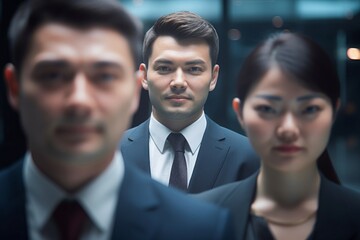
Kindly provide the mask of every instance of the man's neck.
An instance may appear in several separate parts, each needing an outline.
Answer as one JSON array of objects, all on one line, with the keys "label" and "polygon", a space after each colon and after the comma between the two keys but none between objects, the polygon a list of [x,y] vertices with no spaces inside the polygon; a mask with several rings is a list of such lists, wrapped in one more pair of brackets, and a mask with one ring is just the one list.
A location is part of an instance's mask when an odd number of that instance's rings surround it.
[{"label": "man's neck", "polygon": [[73,163],[68,160],[64,161],[57,159],[50,159],[32,152],[32,156],[34,163],[41,172],[45,175],[52,181],[65,191],[69,193],[73,193],[79,190],[93,179],[100,175],[109,165],[114,157],[114,152],[107,157],[100,161],[95,161],[83,163]]},{"label": "man's neck", "polygon": [[159,122],[169,129],[173,132],[179,132],[183,130],[185,128],[189,126],[195,122],[202,116],[203,112],[200,113],[200,114],[192,116],[188,118],[175,119],[165,118],[162,117],[153,112],[153,117]]}]

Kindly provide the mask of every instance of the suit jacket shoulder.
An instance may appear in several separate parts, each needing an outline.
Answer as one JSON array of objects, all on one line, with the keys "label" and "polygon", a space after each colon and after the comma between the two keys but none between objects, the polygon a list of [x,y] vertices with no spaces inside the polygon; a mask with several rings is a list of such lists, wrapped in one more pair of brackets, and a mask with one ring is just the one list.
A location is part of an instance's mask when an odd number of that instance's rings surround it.
[{"label": "suit jacket shoulder", "polygon": [[150,119],[133,128],[129,129],[124,133],[119,145],[119,147],[124,157],[124,161],[128,161],[133,163],[140,169],[149,175],[150,173],[149,147],[149,125]]},{"label": "suit jacket shoulder", "polygon": [[0,204],[0,239],[27,239],[27,224],[26,220],[25,199],[25,188],[24,188],[22,172],[23,166],[23,161],[19,161],[0,172],[0,189],[1,193]]},{"label": "suit jacket shoulder", "polygon": [[246,137],[233,131],[219,125],[206,116],[207,121],[207,125],[201,144],[191,180],[189,184],[189,193],[196,193],[204,191],[232,182],[244,179],[248,177],[255,172],[259,167],[259,159]]},{"label": "suit jacket shoulder", "polygon": [[228,212],[224,210],[190,197],[174,189],[166,187],[140,172],[128,163],[126,163],[125,175],[120,192],[116,224],[115,239],[155,239],[159,240],[172,239],[176,240],[189,239],[233,239],[233,231]]},{"label": "suit jacket shoulder", "polygon": [[145,135],[149,136],[149,125],[150,119],[148,119],[139,125],[129,129],[124,132],[120,145],[126,144],[127,140],[130,141],[134,141],[132,140],[139,138],[137,137],[147,136]]},{"label": "suit jacket shoulder", "polygon": [[250,208],[253,201],[256,190],[256,182],[258,171],[248,178],[241,181],[230,183],[213,189],[196,195],[194,196],[204,200],[213,203],[230,210],[234,223],[236,234],[236,239],[244,239],[245,235],[246,227],[249,217]]},{"label": "suit jacket shoulder", "polygon": [[345,239],[343,240],[352,239],[360,240],[360,193],[334,183],[322,176],[321,181],[317,219],[314,232],[315,239],[328,240]]}]

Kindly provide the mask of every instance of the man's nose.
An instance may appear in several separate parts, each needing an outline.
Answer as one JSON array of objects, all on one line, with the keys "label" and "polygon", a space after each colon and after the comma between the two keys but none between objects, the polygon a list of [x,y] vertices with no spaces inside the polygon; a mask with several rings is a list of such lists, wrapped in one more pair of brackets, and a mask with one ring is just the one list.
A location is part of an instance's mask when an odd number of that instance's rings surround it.
[{"label": "man's nose", "polygon": [[171,88],[176,89],[182,89],[186,88],[187,85],[186,78],[185,74],[181,68],[178,68],[175,72],[172,79],[170,84]]},{"label": "man's nose", "polygon": [[70,84],[68,90],[66,102],[67,102],[67,108],[70,112],[78,114],[87,114],[90,110],[90,106],[92,102],[92,91],[91,84],[89,80],[85,75],[86,74],[78,73],[74,78]]}]

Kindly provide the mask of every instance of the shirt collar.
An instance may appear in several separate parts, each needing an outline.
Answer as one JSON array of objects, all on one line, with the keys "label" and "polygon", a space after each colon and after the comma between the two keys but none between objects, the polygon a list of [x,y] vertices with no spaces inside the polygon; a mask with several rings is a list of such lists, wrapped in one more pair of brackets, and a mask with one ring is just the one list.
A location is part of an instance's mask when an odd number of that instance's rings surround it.
[{"label": "shirt collar", "polygon": [[[204,112],[203,112],[199,119],[198,119],[193,123],[180,131],[186,139],[191,152],[193,155],[200,146],[206,127],[207,123],[206,118]],[[165,126],[161,123],[151,114],[149,125],[150,136],[154,142],[159,151],[162,153],[164,153],[166,140],[168,136],[172,131]]]},{"label": "shirt collar", "polygon": [[90,217],[95,225],[104,231],[108,230],[112,225],[112,221],[114,216],[120,188],[124,175],[124,165],[123,158],[120,152],[117,151],[113,160],[105,170],[96,178],[88,184],[76,194],[76,197],[81,203],[83,207]]},{"label": "shirt collar", "polygon": [[54,209],[58,205],[61,200],[66,197],[66,193],[62,190],[54,183],[47,178],[35,165],[31,156],[28,152],[25,158],[24,169],[24,183],[26,191],[27,200],[27,208],[30,212],[28,213],[31,215],[32,223],[37,229],[42,229],[49,220]]},{"label": "shirt collar", "polygon": [[100,231],[106,231],[110,229],[116,207],[116,205],[118,198],[118,194],[124,174],[124,165],[121,153],[117,151],[112,161],[109,165],[99,176],[94,179],[78,192],[72,196],[70,196],[40,171],[34,163],[30,154],[28,153],[25,158],[24,176],[26,193],[27,195],[28,201],[27,205],[31,205],[30,211],[33,217],[35,228],[42,229],[49,220],[56,206],[65,198],[70,198],[77,199],[92,221]]}]

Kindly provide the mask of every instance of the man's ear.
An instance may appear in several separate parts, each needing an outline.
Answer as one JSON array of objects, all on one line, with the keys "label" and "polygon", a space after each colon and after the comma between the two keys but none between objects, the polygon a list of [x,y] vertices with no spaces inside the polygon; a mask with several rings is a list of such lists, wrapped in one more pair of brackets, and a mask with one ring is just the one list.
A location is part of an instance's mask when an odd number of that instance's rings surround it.
[{"label": "man's ear", "polygon": [[212,75],[212,79],[211,79],[209,91],[213,91],[215,89],[217,82],[219,74],[219,72],[220,68],[218,64],[215,64],[214,68],[213,66]]},{"label": "man's ear", "polygon": [[241,109],[241,103],[239,98],[234,98],[232,102],[233,111],[234,111],[239,122],[242,128],[244,129],[243,119],[243,115]]},{"label": "man's ear", "polygon": [[136,84],[135,88],[134,95],[131,108],[133,113],[135,113],[137,110],[139,106],[140,101],[141,89],[141,79],[142,79],[140,71],[136,71],[135,78],[136,76]]},{"label": "man's ear", "polygon": [[18,109],[18,108],[20,85],[14,65],[9,63],[9,64],[6,65],[4,69],[4,77],[6,85],[8,91],[7,96],[8,96],[8,100],[11,106],[16,110]]},{"label": "man's ear", "polygon": [[147,72],[147,69],[145,64],[143,63],[141,63],[139,67],[139,72],[138,70],[139,74],[140,80],[142,87],[146,90],[148,90]]}]

